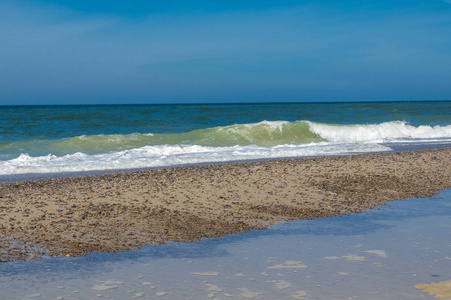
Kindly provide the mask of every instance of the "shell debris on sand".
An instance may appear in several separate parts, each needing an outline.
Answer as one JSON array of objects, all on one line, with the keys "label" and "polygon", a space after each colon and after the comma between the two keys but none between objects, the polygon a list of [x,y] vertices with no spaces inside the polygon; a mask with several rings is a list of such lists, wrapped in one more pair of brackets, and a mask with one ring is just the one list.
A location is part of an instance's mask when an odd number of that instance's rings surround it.
[{"label": "shell debris on sand", "polygon": [[275,265],[273,266],[267,267],[267,269],[305,269],[309,267],[307,266],[300,261],[286,261],[282,264]]},{"label": "shell debris on sand", "polygon": [[210,271],[208,272],[192,272],[191,275],[206,276],[217,276],[221,273],[219,272]]},{"label": "shell debris on sand", "polygon": [[323,259],[331,260],[335,260],[340,259],[340,257],[334,256],[328,256]]},{"label": "shell debris on sand", "polygon": [[442,299],[451,300],[451,280],[449,281],[443,281],[438,283],[424,284],[419,284],[415,286],[415,288],[420,289],[429,294],[435,296],[436,299]]},{"label": "shell debris on sand", "polygon": [[292,287],[291,283],[281,280],[273,280],[269,281],[266,282],[270,283],[274,283],[276,285],[277,289],[282,290],[287,288],[291,288]]},{"label": "shell debris on sand", "polygon": [[140,298],[144,296],[146,294],[144,293],[135,293],[134,296],[134,298]]},{"label": "shell debris on sand", "polygon": [[300,290],[299,291],[295,291],[295,294],[290,296],[291,299],[302,300],[309,295],[308,291]]},{"label": "shell debris on sand", "polygon": [[243,298],[249,299],[253,299],[258,297],[259,296],[265,294],[260,292],[255,292],[251,291],[247,288],[238,288],[237,290],[241,292],[240,296]]},{"label": "shell debris on sand", "polygon": [[363,252],[375,254],[380,257],[384,258],[388,258],[389,257],[385,251],[383,250],[369,250],[365,251],[360,251]]},{"label": "shell debris on sand", "polygon": [[119,286],[115,285],[109,285],[103,284],[101,285],[97,285],[92,288],[93,290],[100,291],[105,291],[111,289],[117,288]]},{"label": "shell debris on sand", "polygon": [[204,284],[207,289],[207,291],[215,292],[218,293],[223,291],[219,286],[212,284],[206,283]]},{"label": "shell debris on sand", "polygon": [[110,280],[102,281],[98,280],[97,282],[104,283],[102,284],[109,285],[121,285],[125,283],[123,282],[114,280]]},{"label": "shell debris on sand", "polygon": [[366,260],[364,256],[360,256],[352,254],[348,254],[348,255],[342,257],[348,260],[349,261],[358,261],[362,262],[366,261]]}]

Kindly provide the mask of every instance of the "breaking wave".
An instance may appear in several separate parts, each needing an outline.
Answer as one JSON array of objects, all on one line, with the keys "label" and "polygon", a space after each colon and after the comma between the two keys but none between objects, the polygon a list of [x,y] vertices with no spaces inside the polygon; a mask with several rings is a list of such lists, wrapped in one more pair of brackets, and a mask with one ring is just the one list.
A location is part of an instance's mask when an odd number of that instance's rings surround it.
[{"label": "breaking wave", "polygon": [[35,140],[10,143],[0,143],[0,175],[36,173],[49,173],[158,167],[178,165],[275,158],[387,151],[391,149],[382,143],[417,141],[451,141],[451,126],[430,126],[426,125],[415,127],[401,121],[395,121],[376,124],[351,124],[343,125],[319,123],[308,121],[263,121],[258,123],[234,125],[202,129],[176,134],[167,134],[137,133],[125,135],[85,135],[58,140]]}]

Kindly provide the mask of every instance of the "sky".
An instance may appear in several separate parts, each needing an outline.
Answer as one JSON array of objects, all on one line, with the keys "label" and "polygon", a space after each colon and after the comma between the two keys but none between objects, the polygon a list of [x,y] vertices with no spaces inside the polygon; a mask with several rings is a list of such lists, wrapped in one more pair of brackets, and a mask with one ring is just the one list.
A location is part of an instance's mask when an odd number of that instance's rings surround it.
[{"label": "sky", "polygon": [[0,105],[31,104],[174,103],[362,101],[429,100],[451,100],[451,0],[278,0],[239,0],[170,1],[133,0],[125,1],[103,0],[0,0]]}]

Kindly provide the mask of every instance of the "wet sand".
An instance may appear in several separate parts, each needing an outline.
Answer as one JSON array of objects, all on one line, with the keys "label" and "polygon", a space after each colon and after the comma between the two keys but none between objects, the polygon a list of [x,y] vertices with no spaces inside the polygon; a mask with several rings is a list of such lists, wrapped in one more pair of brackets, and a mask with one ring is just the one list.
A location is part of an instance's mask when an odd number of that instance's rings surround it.
[{"label": "wet sand", "polygon": [[138,248],[146,244],[158,244],[170,241],[188,242],[256,229],[263,229],[273,223],[295,219],[307,219],[361,212],[392,200],[433,196],[438,191],[451,187],[451,149],[369,154],[347,156],[253,162],[203,166],[182,167],[125,173],[13,183],[0,184],[0,261],[35,259],[44,256],[68,256],[81,255],[97,251],[113,252]]}]

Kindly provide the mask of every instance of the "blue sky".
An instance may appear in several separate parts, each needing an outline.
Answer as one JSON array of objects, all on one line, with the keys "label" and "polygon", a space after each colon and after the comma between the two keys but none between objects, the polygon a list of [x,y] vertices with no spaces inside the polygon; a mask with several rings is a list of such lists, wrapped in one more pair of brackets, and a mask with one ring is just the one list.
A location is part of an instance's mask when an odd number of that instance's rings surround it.
[{"label": "blue sky", "polygon": [[451,99],[451,0],[349,0],[302,0],[182,1],[44,0],[38,1],[0,0],[0,104],[168,103],[211,102],[361,101],[396,100],[436,100]]}]

